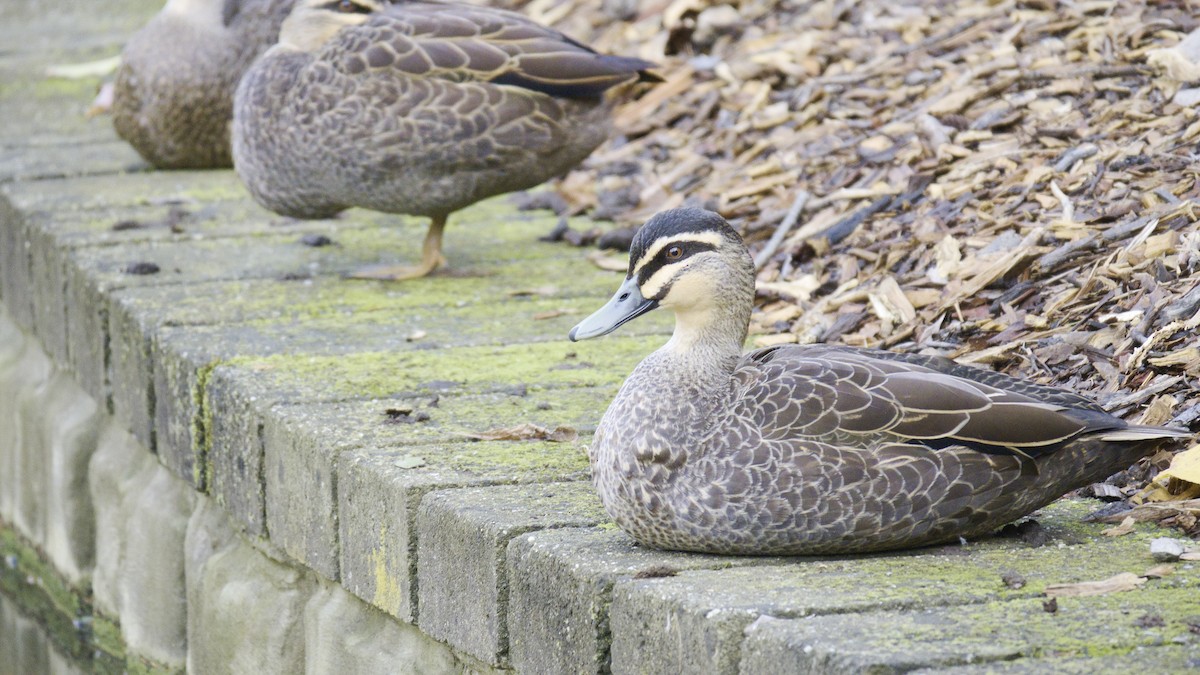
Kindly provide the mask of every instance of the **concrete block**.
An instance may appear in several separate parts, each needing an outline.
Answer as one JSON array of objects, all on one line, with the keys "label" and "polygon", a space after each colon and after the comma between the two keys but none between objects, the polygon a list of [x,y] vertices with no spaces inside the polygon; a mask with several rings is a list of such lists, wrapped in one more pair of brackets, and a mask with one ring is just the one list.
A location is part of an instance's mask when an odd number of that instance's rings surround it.
[{"label": "concrete block", "polygon": [[464,661],[447,646],[432,639],[410,624],[399,622],[367,604],[331,582],[321,582],[305,609],[305,672],[311,675],[322,675],[328,673],[353,673],[365,675],[399,673],[444,673],[483,672],[490,670],[468,659]]},{"label": "concrete block", "polygon": [[91,497],[88,488],[88,463],[96,449],[103,416],[98,410],[96,403],[76,384],[71,376],[57,369],[48,384],[40,408],[40,435],[45,441],[45,481],[41,488],[45,499],[44,552],[61,574],[73,585],[84,585],[93,568],[95,548],[95,522]]},{"label": "concrete block", "polygon": [[55,249],[53,239],[46,231],[36,226],[39,218],[31,217],[28,221],[27,235],[29,244],[29,272],[31,297],[33,306],[33,335],[39,340],[43,349],[55,364],[67,365],[68,361],[68,342],[64,290],[64,263],[61,253]]},{"label": "concrete block", "polygon": [[506,661],[508,649],[508,605],[510,581],[507,576],[506,551],[510,539],[528,532],[554,527],[584,527],[608,520],[589,481],[439,490],[423,496],[417,516],[419,625],[429,635],[486,662],[499,666]]},{"label": "concrete block", "polygon": [[74,174],[105,173],[121,173],[138,167],[143,162],[130,145],[122,141],[103,141],[88,144],[73,143],[69,145],[10,148],[0,158],[0,182],[41,180],[65,177],[68,171]]},{"label": "concrete block", "polygon": [[108,373],[114,416],[146,447],[155,452],[157,446],[154,421],[154,409],[157,396],[150,352],[151,341],[145,327],[118,305],[107,303],[107,296],[103,301],[107,308],[108,324],[106,332],[108,346]]},{"label": "concrete block", "polygon": [[587,458],[580,443],[494,441],[387,447],[366,446],[341,453],[338,466],[338,518],[343,584],[347,589],[393,616],[412,622],[417,621],[417,511],[422,497],[431,490],[494,484],[552,482],[583,479],[587,471]]},{"label": "concrete block", "polygon": [[124,564],[120,573],[121,605],[120,623],[123,637],[129,651],[173,667],[184,667],[187,655],[187,597],[185,581],[185,536],[187,524],[194,508],[195,496],[190,488],[155,461],[150,479],[134,491],[124,538]]},{"label": "concrete block", "polygon": [[[817,672],[828,673],[905,672],[921,668],[946,668],[1052,655],[1059,658],[1096,657],[1177,642],[1192,644],[1188,620],[1200,610],[1200,600],[1194,592],[1180,590],[1197,582],[1195,578],[1181,583],[1142,588],[1132,592],[1057,599],[1057,611],[1048,613],[1044,608],[1045,597],[914,611],[887,611],[788,619],[763,616],[747,627],[740,672]],[[1147,672],[1168,672],[1146,663]]]},{"label": "concrete block", "polygon": [[122,582],[126,563],[128,524],[134,517],[132,511],[137,504],[136,494],[153,478],[157,468],[157,461],[136,439],[110,418],[100,433],[97,448],[89,461],[88,482],[95,516],[96,550],[92,584],[95,606],[102,613],[115,619],[121,616],[124,604]]},{"label": "concrete block", "polygon": [[65,296],[66,326],[69,339],[67,369],[74,374],[81,387],[100,404],[103,410],[112,414],[113,410],[109,371],[111,358],[109,351],[110,342],[108,301],[103,292],[88,280],[86,273],[73,266],[67,266],[64,273],[66,281]]},{"label": "concrete block", "polygon": [[275,673],[290,675],[304,671],[305,664],[304,609],[317,587],[312,575],[269,558],[235,534],[225,515],[209,500],[204,500],[189,522],[187,537],[188,654],[187,670],[196,673]]},{"label": "concrete block", "polygon": [[[281,465],[276,466],[276,475],[268,476],[264,465],[265,441],[264,423],[260,401],[246,394],[217,370],[198,371],[196,378],[202,404],[202,428],[205,435],[205,478],[209,491],[242,527],[253,535],[267,532],[268,514],[268,484],[276,480],[284,491],[313,489],[295,504],[299,512],[279,514],[271,534],[273,540],[329,578],[337,579],[337,557],[333,526],[329,524],[335,517],[328,498],[334,487],[329,461],[317,461],[309,465],[295,467],[300,475],[294,475]],[[283,522],[300,523],[300,534],[286,527]]]},{"label": "concrete block", "polygon": [[1193,641],[1183,646],[1169,645],[1146,647],[1138,647],[1125,654],[1106,653],[1102,656],[1084,657],[1060,657],[1048,655],[1032,658],[1021,658],[1009,661],[988,662],[945,668],[921,669],[912,671],[913,675],[982,675],[986,674],[1003,675],[1043,675],[1049,673],[1057,675],[1093,675],[1099,672],[1124,673],[1186,673],[1200,668],[1200,644]]},{"label": "concrete block", "polygon": [[[1086,525],[1079,522],[1090,506],[1085,502],[1061,501],[1036,514],[1048,541],[1036,548],[1014,539],[991,538],[966,546],[935,547],[909,552],[835,558],[796,558],[780,566],[682,572],[669,578],[621,580],[614,585],[610,615],[612,635],[612,666],[614,671],[734,673],[738,668],[745,628],[761,616],[794,618],[895,609],[914,610],[1039,596],[1048,584],[1103,579],[1144,565],[1150,533],[1139,533],[1112,540],[1100,534],[1103,525]],[[1002,581],[1006,573],[1024,579],[1020,588],[1011,588]],[[1103,544],[1104,555],[1088,554],[1089,547]]]},{"label": "concrete block", "polygon": [[[25,352],[27,339],[24,333],[12,320],[5,306],[0,303],[0,518],[10,522],[14,521],[18,494],[20,493],[20,475],[19,470],[22,445],[17,420],[17,408],[15,403],[19,394],[23,389],[29,364],[23,361],[22,356]],[[43,364],[47,371],[49,364]]]},{"label": "concrete block", "polygon": [[25,229],[25,214],[10,201],[11,186],[0,185],[0,297],[6,305],[11,320],[26,330],[31,330],[34,322],[32,300],[33,296],[29,272],[29,239]]},{"label": "concrete block", "polygon": [[10,423],[17,450],[14,475],[15,480],[13,523],[26,538],[40,545],[45,541],[46,496],[43,490],[48,477],[47,459],[49,450],[40,412],[55,369],[34,338],[26,339],[18,364],[10,373],[11,382],[16,385],[6,402],[12,409]]},{"label": "concrete block", "polygon": [[[384,564],[385,576],[377,565],[380,546],[388,548],[391,562],[406,560],[415,540],[401,545],[382,543],[404,529],[406,542],[418,495],[438,487],[577,479],[587,476],[586,456],[580,443],[465,442],[465,433],[486,431],[517,418],[553,427],[586,416],[580,411],[602,394],[565,389],[520,395],[498,394],[464,397],[428,397],[306,405],[277,405],[267,410],[263,428],[267,529],[284,550],[328,576],[341,565],[329,557],[346,545],[342,559],[356,568],[355,580],[346,586],[386,611],[411,621],[410,609],[402,609],[393,594],[376,600],[375,579],[408,577],[416,572],[405,561],[399,569]],[[208,390],[226,392],[212,397],[237,404],[220,406],[224,418],[213,427],[247,426],[251,439],[255,437],[254,417],[241,412],[263,404],[263,397],[247,394],[248,375],[240,370],[216,369]],[[346,450],[369,456],[378,450],[383,477],[347,476],[352,487],[339,487],[339,457]],[[233,451],[221,458],[218,447],[236,450],[237,434],[222,433],[213,442],[214,487],[232,470],[234,477],[242,470],[236,464],[223,472],[218,468],[232,456],[253,468],[254,457]],[[407,423],[386,411],[406,407],[430,417],[422,422]],[[411,453],[397,445],[408,443],[420,459],[415,466],[395,458]],[[245,491],[228,499],[234,504],[253,503],[254,493]],[[361,520],[357,504],[370,516]],[[381,524],[386,522],[390,532],[384,536]],[[344,525],[339,540],[339,519]],[[373,496],[363,503],[364,494]]]},{"label": "concrete block", "polygon": [[781,564],[786,559],[718,556],[664,552],[638,546],[623,533],[614,529],[585,529],[565,528],[538,531],[517,537],[508,545],[509,610],[508,615],[509,663],[521,673],[606,672],[610,669],[609,649],[611,641],[609,610],[614,582],[636,576],[664,576],[683,570]]}]

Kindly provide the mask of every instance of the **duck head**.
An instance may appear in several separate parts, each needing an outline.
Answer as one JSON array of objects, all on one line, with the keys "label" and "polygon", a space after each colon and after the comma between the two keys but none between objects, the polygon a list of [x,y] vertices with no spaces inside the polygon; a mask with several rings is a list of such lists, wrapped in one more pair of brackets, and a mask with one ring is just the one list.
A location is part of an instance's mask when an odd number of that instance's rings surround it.
[{"label": "duck head", "polygon": [[718,214],[700,209],[678,208],[657,214],[640,229],[633,239],[627,276],[613,297],[600,309],[574,327],[569,334],[571,340],[576,341],[608,334],[627,322],[659,307],[672,310],[676,316],[676,336],[708,327],[730,313],[738,314],[734,322],[747,322],[754,291],[754,269],[752,260],[738,233]]}]

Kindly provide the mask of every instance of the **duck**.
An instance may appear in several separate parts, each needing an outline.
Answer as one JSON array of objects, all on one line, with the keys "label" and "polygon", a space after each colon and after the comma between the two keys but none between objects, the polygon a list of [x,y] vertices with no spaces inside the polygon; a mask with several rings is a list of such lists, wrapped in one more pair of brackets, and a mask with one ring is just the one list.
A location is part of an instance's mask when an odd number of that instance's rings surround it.
[{"label": "duck", "polygon": [[327,218],[351,207],[431,218],[418,265],[377,265],[350,273],[352,277],[389,280],[422,277],[445,264],[441,237],[449,214],[487,197],[533,187],[574,167],[608,137],[610,104],[604,93],[619,84],[660,79],[649,71],[655,64],[638,58],[600,54],[565,35],[514,12],[453,2],[417,1],[386,4],[373,0],[301,0],[281,29],[280,40],[248,70],[235,95],[233,147],[235,169],[256,201],[271,211],[297,218]]},{"label": "duck", "polygon": [[675,328],[669,340],[635,367],[600,420],[588,450],[594,485],[610,518],[639,544],[660,549],[739,555],[811,555],[859,553],[925,546],[987,535],[1080,487],[1100,481],[1142,458],[1191,436],[1186,429],[1129,424],[1087,398],[1073,392],[961,364],[942,357],[835,345],[778,345],[742,353],[755,295],[755,266],[737,231],[715,212],[682,208],[661,212],[645,223],[633,238],[626,277],[609,302],[569,331],[572,342],[602,336],[659,307],[674,312]]},{"label": "duck", "polygon": [[160,12],[128,40],[122,52],[113,87],[111,110],[115,132],[152,165],[161,169],[204,169],[232,167],[231,132],[233,97],[237,83],[254,59],[276,42],[280,28],[296,0],[168,0]]}]

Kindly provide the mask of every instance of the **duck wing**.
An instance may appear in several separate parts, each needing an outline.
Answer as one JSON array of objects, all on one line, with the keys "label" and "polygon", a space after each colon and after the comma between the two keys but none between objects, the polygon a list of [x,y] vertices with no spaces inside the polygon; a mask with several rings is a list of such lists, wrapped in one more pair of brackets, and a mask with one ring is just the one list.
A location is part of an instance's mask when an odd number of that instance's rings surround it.
[{"label": "duck wing", "polygon": [[565,98],[596,98],[612,86],[634,80],[655,80],[659,78],[643,71],[656,65],[642,59],[601,54],[561,33],[515,13],[487,7],[432,2],[397,2],[380,10],[354,32],[363,34],[353,41],[360,48],[352,51],[345,65],[351,73],[369,69],[391,68],[408,74],[460,81],[483,81],[519,87]]},{"label": "duck wing", "polygon": [[819,345],[785,346],[755,351],[745,355],[734,376],[746,390],[741,399],[753,402],[755,416],[765,438],[810,438],[863,446],[886,442],[935,449],[966,447],[983,453],[1034,458],[1053,452],[1080,435],[1133,428],[1105,412],[1089,400],[1064,391],[929,357],[910,358],[886,352]]}]

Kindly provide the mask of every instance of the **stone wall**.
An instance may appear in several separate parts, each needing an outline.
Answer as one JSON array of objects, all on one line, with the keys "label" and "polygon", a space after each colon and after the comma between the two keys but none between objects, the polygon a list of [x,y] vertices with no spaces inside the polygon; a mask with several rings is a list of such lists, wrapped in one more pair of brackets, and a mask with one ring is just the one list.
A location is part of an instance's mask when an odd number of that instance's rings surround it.
[{"label": "stone wall", "polygon": [[[57,611],[70,615],[79,634],[55,636],[69,652],[80,638],[107,652],[94,658],[83,649],[76,656],[98,667],[206,673],[284,673],[485,672],[488,668],[392,618],[284,555],[267,540],[237,531],[224,510],[177,477],[45,355],[37,341],[24,334],[0,304],[0,525],[8,531],[3,550],[20,578],[47,596]],[[18,673],[67,668],[58,652],[18,657]],[[5,619],[15,632],[34,630],[9,607]],[[26,565],[36,555],[49,566]]]}]

